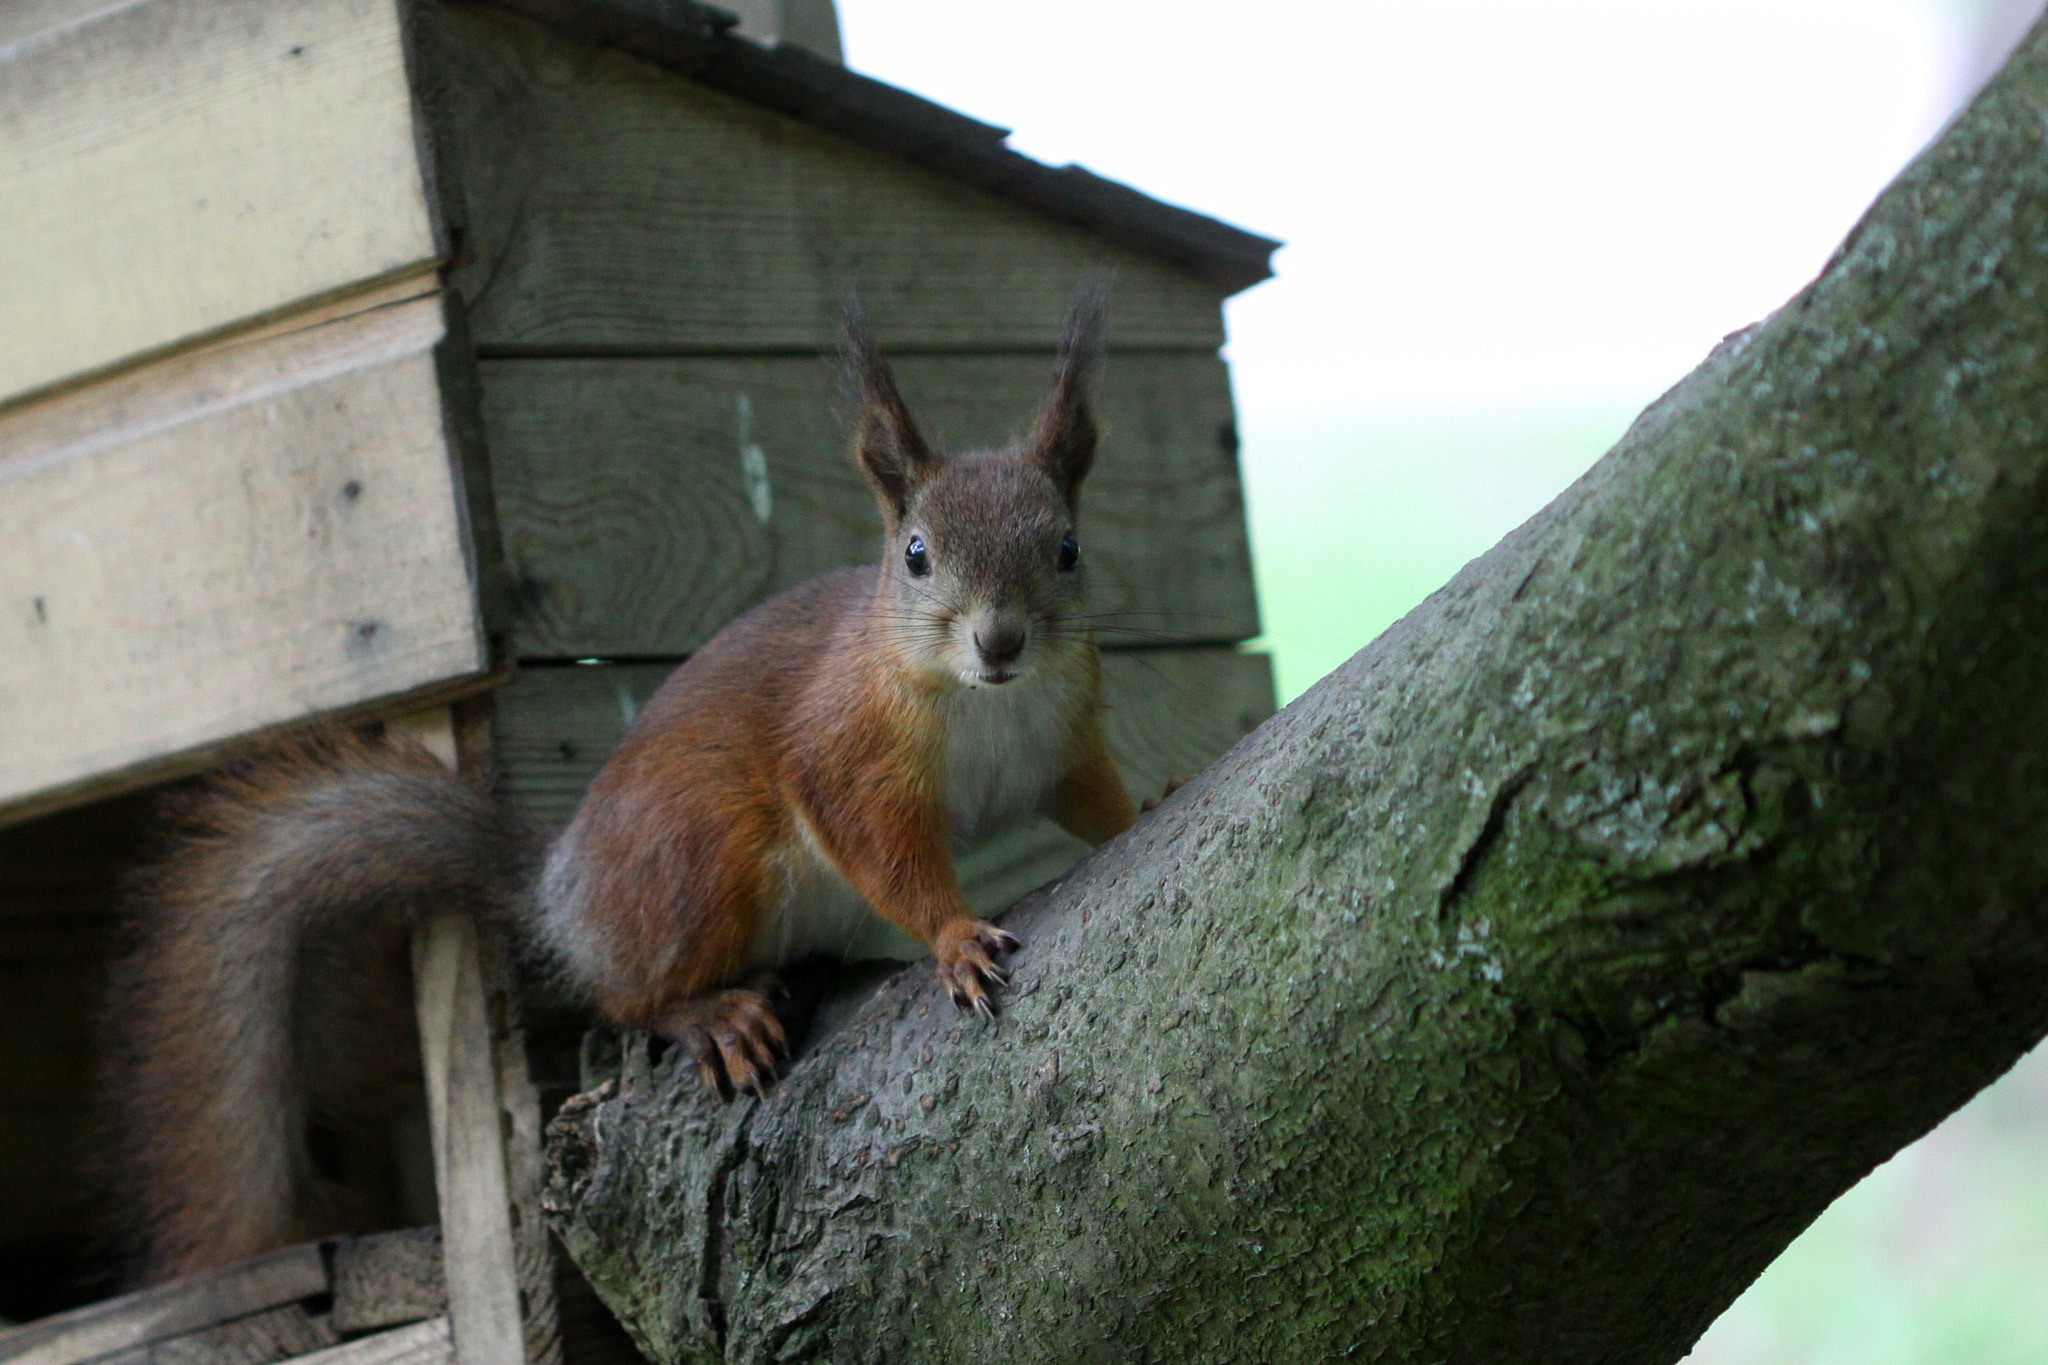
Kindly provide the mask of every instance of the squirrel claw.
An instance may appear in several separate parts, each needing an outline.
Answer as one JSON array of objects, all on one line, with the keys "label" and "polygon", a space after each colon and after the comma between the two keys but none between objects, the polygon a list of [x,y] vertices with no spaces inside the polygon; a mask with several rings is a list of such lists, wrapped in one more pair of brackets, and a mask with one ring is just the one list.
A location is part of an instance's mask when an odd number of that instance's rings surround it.
[{"label": "squirrel claw", "polygon": [[984,921],[963,920],[941,935],[934,945],[939,980],[957,1008],[964,1012],[971,1008],[987,1020],[999,1014],[992,994],[1010,984],[1011,974],[997,962],[997,954],[1015,951],[1023,945],[1014,935]]},{"label": "squirrel claw", "polygon": [[764,995],[755,989],[733,989],[695,998],[655,1023],[655,1031],[689,1050],[703,1085],[724,1100],[745,1092],[759,1097],[778,1075],[777,1058],[790,1054],[787,1036]]}]

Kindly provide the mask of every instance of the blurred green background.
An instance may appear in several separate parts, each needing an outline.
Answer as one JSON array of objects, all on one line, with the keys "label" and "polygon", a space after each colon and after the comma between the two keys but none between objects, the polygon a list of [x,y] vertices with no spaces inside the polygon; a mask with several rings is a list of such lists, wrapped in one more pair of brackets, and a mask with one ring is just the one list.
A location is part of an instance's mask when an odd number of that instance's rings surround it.
[{"label": "blurred green background", "polygon": [[1634,414],[1614,405],[1544,406],[1380,415],[1371,425],[1281,421],[1261,439],[1286,448],[1287,460],[1247,460],[1245,473],[1264,637],[1254,646],[1272,653],[1281,700],[1290,700],[1388,626],[1568,485],[1621,435]]}]

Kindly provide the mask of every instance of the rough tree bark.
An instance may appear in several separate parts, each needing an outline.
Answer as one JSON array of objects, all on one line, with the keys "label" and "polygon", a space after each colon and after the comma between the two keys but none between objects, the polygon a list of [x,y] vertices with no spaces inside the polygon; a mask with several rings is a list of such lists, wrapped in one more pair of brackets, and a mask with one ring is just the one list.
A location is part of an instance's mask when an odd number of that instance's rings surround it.
[{"label": "rough tree bark", "polygon": [[761,1102],[707,1103],[687,1066],[634,1053],[622,1088],[556,1125],[553,1209],[568,1247],[656,1360],[1671,1361],[1830,1200],[2009,1066],[2048,1026],[2048,41],[2038,28],[1995,83],[1883,197],[1812,286],[1762,325],[1727,341],[1572,489],[1151,816],[1007,921],[1026,942],[1009,1011],[992,1027],[961,1020],[918,967],[839,993],[795,1067]]}]

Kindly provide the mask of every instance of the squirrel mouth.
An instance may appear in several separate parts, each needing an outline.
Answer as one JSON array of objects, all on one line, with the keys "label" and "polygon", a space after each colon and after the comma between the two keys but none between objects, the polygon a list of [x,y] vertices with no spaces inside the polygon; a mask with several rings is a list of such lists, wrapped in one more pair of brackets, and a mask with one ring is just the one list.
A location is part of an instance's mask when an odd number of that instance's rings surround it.
[{"label": "squirrel mouth", "polygon": [[1013,680],[1017,676],[1016,672],[1004,670],[993,670],[981,673],[978,677],[978,683],[989,685],[1001,685]]}]

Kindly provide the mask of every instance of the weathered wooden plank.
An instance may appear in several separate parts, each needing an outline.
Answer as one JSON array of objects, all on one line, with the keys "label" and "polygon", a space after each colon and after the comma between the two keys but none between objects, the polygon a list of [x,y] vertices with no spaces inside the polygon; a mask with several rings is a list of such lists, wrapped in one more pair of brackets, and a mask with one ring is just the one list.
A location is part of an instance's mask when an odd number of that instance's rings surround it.
[{"label": "weathered wooden plank", "polygon": [[455,5],[448,10],[452,139],[468,201],[470,259],[451,278],[470,300],[478,344],[484,348],[712,350],[831,347],[842,296],[856,283],[893,343],[905,346],[1047,347],[1077,279],[1091,262],[1117,269],[1112,344],[1214,348],[1221,343],[1220,291],[1175,266],[762,107],[489,6]]},{"label": "weathered wooden plank", "polygon": [[[458,1358],[448,1317],[438,1317],[377,1335],[361,1338],[299,1358],[297,1365],[451,1365]],[[491,1365],[507,1365],[517,1357],[506,1356],[493,1361]]]},{"label": "weathered wooden plank", "polygon": [[[878,527],[872,495],[853,468],[833,413],[836,370],[823,359],[609,359],[487,361],[480,367],[500,526],[518,583],[514,646],[523,657],[623,657],[685,654],[744,608],[818,571],[875,559]],[[1103,449],[1083,496],[1082,541],[1104,638],[1116,643],[1247,639],[1258,630],[1227,370],[1213,355],[1112,355],[1102,383]],[[1000,443],[1027,427],[1049,381],[1049,357],[905,357],[895,364],[907,396],[938,438],[954,448]]]},{"label": "weathered wooden plank", "polygon": [[0,1361],[8,1365],[74,1365],[130,1350],[327,1292],[329,1280],[319,1245],[307,1244],[275,1252],[214,1274],[177,1281],[0,1332]]},{"label": "weathered wooden plank", "polygon": [[[1273,713],[1272,675],[1267,657],[1216,648],[1106,653],[1107,737],[1135,797],[1155,796],[1168,778],[1192,776]],[[496,695],[499,772],[505,794],[522,809],[551,824],[566,823],[587,783],[611,751],[634,715],[670,671],[666,664],[531,668]],[[958,871],[971,904],[982,913],[1000,908],[1074,864],[1086,847],[1046,822],[995,839],[962,859]]]},{"label": "weathered wooden plank", "polygon": [[290,1358],[308,1355],[340,1343],[340,1335],[325,1316],[312,1314],[299,1304],[288,1304],[103,1360],[99,1365],[267,1365]]},{"label": "weathered wooden plank", "polygon": [[497,1086],[516,1279],[518,1283],[525,1357],[529,1365],[561,1365],[564,1345],[555,1282],[554,1252],[539,1200],[546,1165],[539,1093],[532,1078],[510,947],[502,930],[480,933],[482,975],[495,1006],[491,1012],[493,1050],[497,1064]]},{"label": "weathered wooden plank", "polygon": [[492,667],[478,602],[466,499],[442,389],[443,299],[433,296],[181,357],[0,415],[0,731],[0,817],[11,817],[202,761],[209,747],[237,735],[405,694],[476,685]]},{"label": "weathered wooden plank", "polygon": [[[531,1077],[510,952],[501,929],[480,926],[474,933],[476,968],[493,1068],[489,1097],[495,1108],[487,1136],[446,1131],[444,1124],[462,1120],[452,1109],[438,1110],[434,1126],[437,1169],[447,1153],[464,1152],[473,1160],[479,1143],[492,1140],[502,1146],[505,1195],[501,1218],[492,1219],[488,1204],[478,1203],[488,1192],[488,1172],[465,1188],[444,1189],[443,1206],[451,1195],[470,1202],[451,1226],[459,1237],[482,1234],[482,1242],[470,1246],[450,1238],[442,1258],[459,1262],[496,1259],[502,1238],[509,1236],[526,1359],[529,1365],[560,1365],[561,1340],[552,1251],[538,1198],[542,1172],[542,1141],[539,1098]],[[472,772],[493,770],[487,701],[466,709],[442,707],[401,717],[393,722],[448,765]],[[488,1298],[494,1276],[468,1285],[456,1274],[456,1293],[472,1301],[455,1315],[458,1324],[497,1305]],[[423,936],[419,952],[446,951],[446,946]],[[446,1005],[421,995],[421,1010]],[[470,1096],[471,1108],[483,1104],[483,1096]],[[458,1003],[456,1023],[467,1010]],[[343,1311],[338,1287],[336,1312]]]},{"label": "weathered wooden plank", "polygon": [[433,1133],[436,1178],[444,1243],[444,1272],[457,1360],[463,1365],[508,1365],[525,1357],[498,1080],[476,925],[466,914],[452,913],[432,916],[416,931],[413,948],[418,1016]]},{"label": "weathered wooden plank", "polygon": [[132,4],[54,5],[44,0],[32,12],[49,26],[31,33],[13,25],[0,55],[0,202],[6,205],[7,249],[0,290],[0,398],[16,395],[321,295],[406,270],[441,255],[419,149],[398,0],[138,0]]},{"label": "weathered wooden plank", "polygon": [[443,1266],[443,1250],[439,1226],[426,1226],[339,1240],[334,1249],[331,1323],[337,1331],[353,1334],[443,1315],[448,1311]]}]

